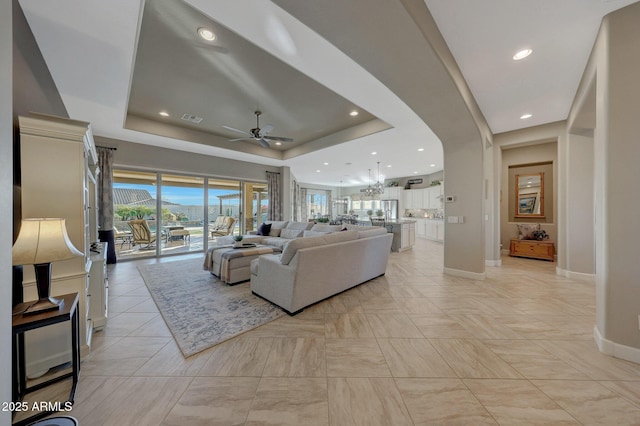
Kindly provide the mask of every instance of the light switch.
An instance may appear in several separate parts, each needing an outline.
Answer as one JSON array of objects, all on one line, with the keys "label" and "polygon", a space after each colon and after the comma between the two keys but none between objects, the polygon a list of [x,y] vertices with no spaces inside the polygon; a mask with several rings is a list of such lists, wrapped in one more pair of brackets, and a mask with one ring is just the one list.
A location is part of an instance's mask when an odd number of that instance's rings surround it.
[{"label": "light switch", "polygon": [[458,223],[458,216],[448,216],[448,223]]}]

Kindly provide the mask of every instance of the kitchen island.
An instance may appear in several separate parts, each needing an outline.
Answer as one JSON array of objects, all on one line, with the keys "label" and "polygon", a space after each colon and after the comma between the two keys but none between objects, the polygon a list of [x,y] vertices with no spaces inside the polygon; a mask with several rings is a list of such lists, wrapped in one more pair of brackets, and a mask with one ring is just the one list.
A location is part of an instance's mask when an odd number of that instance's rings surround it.
[{"label": "kitchen island", "polygon": [[[389,232],[393,233],[392,251],[397,252],[405,251],[411,249],[415,245],[416,229],[416,221],[411,219],[400,219],[396,220],[389,220],[385,221],[385,225]],[[371,220],[358,220],[358,224],[365,225],[371,225]]]}]

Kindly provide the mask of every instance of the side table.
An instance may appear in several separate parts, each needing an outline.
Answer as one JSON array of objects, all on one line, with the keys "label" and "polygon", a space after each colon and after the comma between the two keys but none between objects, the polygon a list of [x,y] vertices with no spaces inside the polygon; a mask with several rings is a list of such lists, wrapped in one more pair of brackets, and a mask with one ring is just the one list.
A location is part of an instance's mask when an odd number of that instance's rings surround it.
[{"label": "side table", "polygon": [[[23,315],[22,313],[32,302],[23,303],[14,307],[12,319],[12,344],[13,348],[12,363],[13,387],[12,394],[14,403],[22,401],[26,394],[46,387],[55,383],[72,377],[72,385],[68,401],[73,404],[76,389],[79,377],[80,362],[79,330],[78,299],[78,292],[55,297],[64,301],[59,309],[32,315]],[[31,387],[27,387],[24,332],[64,322],[70,321],[71,327],[72,346],[71,350],[72,356],[72,371]],[[55,411],[42,411],[30,417],[19,421],[14,425],[25,425],[50,414]]]}]

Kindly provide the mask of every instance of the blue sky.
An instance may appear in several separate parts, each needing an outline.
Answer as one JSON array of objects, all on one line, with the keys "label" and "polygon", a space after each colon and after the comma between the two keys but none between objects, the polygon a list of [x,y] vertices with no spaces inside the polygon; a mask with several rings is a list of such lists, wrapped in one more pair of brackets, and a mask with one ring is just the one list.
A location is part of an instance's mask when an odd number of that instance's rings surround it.
[{"label": "blue sky", "polygon": [[[199,188],[164,186],[162,188],[162,198],[166,201],[183,205],[193,205],[202,206],[204,199],[204,190]],[[156,187],[152,185],[132,184],[124,183],[114,183],[114,187],[132,189],[138,189],[147,190],[154,198],[156,195]],[[217,205],[219,201],[217,197],[219,195],[224,195],[234,193],[238,193],[238,191],[211,189],[209,191],[209,205]]]}]

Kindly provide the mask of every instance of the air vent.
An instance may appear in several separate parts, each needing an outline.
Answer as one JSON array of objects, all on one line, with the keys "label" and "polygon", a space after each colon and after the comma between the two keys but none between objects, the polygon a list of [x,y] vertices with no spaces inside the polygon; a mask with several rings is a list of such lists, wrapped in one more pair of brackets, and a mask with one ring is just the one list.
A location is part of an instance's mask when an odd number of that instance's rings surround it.
[{"label": "air vent", "polygon": [[196,115],[186,114],[186,113],[180,118],[183,120],[191,122],[195,124],[199,124],[203,119],[202,117],[194,116]]}]

